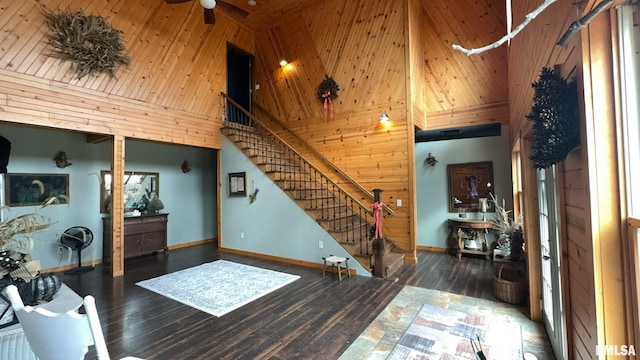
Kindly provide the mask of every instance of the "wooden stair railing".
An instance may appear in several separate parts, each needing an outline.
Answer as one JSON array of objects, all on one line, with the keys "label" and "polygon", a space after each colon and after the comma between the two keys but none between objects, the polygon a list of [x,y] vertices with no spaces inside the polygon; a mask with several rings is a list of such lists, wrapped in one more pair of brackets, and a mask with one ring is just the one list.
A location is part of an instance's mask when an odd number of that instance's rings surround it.
[{"label": "wooden stair railing", "polygon": [[[222,93],[225,104],[223,133],[232,141],[286,193],[358,261],[367,269],[372,269],[373,253],[371,239],[372,210],[348,193],[263,124],[234,101]],[[392,251],[393,244],[389,241],[390,247],[388,254]]]}]

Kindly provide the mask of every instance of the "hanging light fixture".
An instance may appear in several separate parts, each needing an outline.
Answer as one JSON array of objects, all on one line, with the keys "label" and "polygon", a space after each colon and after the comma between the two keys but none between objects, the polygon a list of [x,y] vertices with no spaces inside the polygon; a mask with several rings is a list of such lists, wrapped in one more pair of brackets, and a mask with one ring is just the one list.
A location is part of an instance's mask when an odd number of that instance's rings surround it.
[{"label": "hanging light fixture", "polygon": [[248,5],[253,6],[255,6],[256,5],[256,1],[254,0],[249,0],[248,3]]},{"label": "hanging light fixture", "polygon": [[206,9],[213,9],[216,5],[216,1],[214,0],[200,0],[200,5]]},{"label": "hanging light fixture", "polygon": [[284,58],[283,58],[279,61],[279,65],[282,67],[286,66],[288,63],[288,61]]}]

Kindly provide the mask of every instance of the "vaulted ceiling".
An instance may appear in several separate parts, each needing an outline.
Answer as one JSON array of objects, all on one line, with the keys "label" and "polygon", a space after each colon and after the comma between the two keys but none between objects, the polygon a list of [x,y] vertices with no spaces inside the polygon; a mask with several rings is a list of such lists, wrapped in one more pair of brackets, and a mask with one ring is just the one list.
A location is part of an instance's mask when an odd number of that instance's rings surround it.
[{"label": "vaulted ceiling", "polygon": [[[296,16],[297,13],[318,2],[317,0],[256,0],[256,5],[251,6],[247,0],[227,0],[226,2],[248,12],[250,14],[240,22],[253,30],[260,30],[285,20],[290,16]],[[192,0],[197,2],[199,0]],[[220,12],[221,10],[215,10]]]}]

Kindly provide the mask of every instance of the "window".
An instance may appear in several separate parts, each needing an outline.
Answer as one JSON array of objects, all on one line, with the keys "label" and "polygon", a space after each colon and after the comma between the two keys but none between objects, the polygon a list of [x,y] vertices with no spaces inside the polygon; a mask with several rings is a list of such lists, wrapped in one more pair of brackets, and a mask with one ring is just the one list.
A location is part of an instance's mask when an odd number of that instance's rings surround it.
[{"label": "window", "polygon": [[629,231],[628,237],[629,241],[628,248],[630,269],[635,276],[631,284],[634,304],[634,320],[636,337],[640,337],[640,316],[638,309],[640,294],[640,187],[640,105],[637,100],[640,93],[640,37],[634,25],[634,16],[640,15],[640,8],[636,5],[628,5],[617,8],[618,24],[618,36],[620,56],[620,84],[622,123],[623,153],[624,161],[623,178],[625,182],[626,192],[626,209],[628,217]]}]

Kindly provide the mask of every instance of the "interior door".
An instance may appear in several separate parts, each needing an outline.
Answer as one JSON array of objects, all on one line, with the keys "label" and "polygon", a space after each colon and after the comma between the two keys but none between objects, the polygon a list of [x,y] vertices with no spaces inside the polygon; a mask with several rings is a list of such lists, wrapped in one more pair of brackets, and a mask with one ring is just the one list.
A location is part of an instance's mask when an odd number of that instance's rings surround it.
[{"label": "interior door", "polygon": [[564,318],[562,303],[560,255],[557,200],[556,185],[556,169],[554,165],[545,169],[537,170],[537,181],[539,216],[539,226],[541,246],[541,274],[543,319],[551,344],[558,359],[566,359],[566,348]]}]

